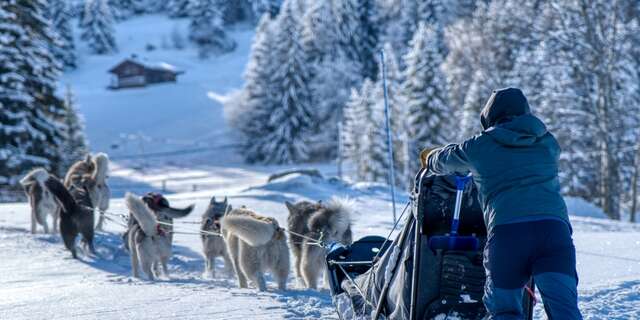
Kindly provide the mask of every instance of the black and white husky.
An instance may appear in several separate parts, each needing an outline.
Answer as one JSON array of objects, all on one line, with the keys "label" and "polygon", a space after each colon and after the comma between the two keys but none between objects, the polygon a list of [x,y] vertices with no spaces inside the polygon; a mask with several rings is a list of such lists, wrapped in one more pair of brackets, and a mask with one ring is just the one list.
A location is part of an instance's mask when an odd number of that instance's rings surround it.
[{"label": "black and white husky", "polygon": [[[352,243],[352,236],[350,218],[350,204],[346,201],[335,198],[326,203],[314,203],[302,201],[295,204],[284,202],[289,211],[288,228],[293,232],[304,235],[309,238],[321,240],[326,243],[335,242],[340,242],[347,245]],[[325,262],[325,249],[315,244],[310,240],[292,234],[289,241],[292,248],[295,261],[295,269],[298,281],[303,283],[307,288],[316,289],[318,276],[324,272],[324,286],[328,285],[328,275]]]},{"label": "black and white husky", "polygon": [[53,217],[53,233],[57,232],[59,213],[59,207],[52,194],[45,185],[46,180],[50,177],[45,169],[39,168],[28,173],[20,182],[26,192],[31,208],[31,233],[35,234],[37,230],[37,224],[41,225],[44,229],[44,233],[49,233],[49,228],[47,220],[47,216],[50,215]]},{"label": "black and white husky", "polygon": [[289,260],[289,252],[284,231],[274,218],[261,216],[245,208],[231,210],[222,220],[221,227],[230,257],[231,257],[240,288],[247,288],[247,279],[251,281],[260,291],[266,291],[266,282],[264,276],[265,271],[269,270],[276,280],[280,290],[285,290],[290,267]]},{"label": "black and white husky", "polygon": [[181,209],[171,207],[168,200],[163,195],[158,193],[150,192],[143,196],[142,199],[145,203],[154,213],[158,221],[161,222],[160,227],[169,234],[169,238],[172,244],[173,236],[173,220],[179,218],[183,218],[190,214],[193,210],[195,205],[193,204]]},{"label": "black and white husky", "polygon": [[139,197],[128,192],[125,196],[125,203],[134,219],[126,233],[130,253],[133,276],[138,278],[140,266],[150,280],[155,280],[156,277],[160,276],[159,268],[161,265],[164,276],[168,276],[168,272],[167,263],[171,256],[171,240],[168,233],[163,230],[158,223],[156,216],[149,206]]},{"label": "black and white husky", "polygon": [[80,180],[78,184],[74,184],[70,188],[66,188],[61,181],[52,176],[48,176],[44,184],[49,191],[53,194],[60,207],[60,233],[66,248],[71,252],[73,257],[77,258],[75,243],[78,234],[82,234],[82,238],[86,248],[91,252],[95,253],[93,244],[94,228],[93,201],[89,190],[95,186],[95,182],[89,175]]},{"label": "black and white husky", "polygon": [[[221,257],[224,259],[225,267],[225,273],[231,274],[232,270],[232,263],[228,254],[226,245],[224,240],[220,235],[206,234],[202,234],[201,236],[203,247],[203,252],[205,259],[205,274],[213,279],[215,276],[215,257]],[[201,230],[213,233],[221,234],[221,222],[226,213],[231,211],[232,209],[231,205],[229,205],[226,196],[222,202],[217,202],[215,197],[212,197],[206,211],[202,214]]]}]

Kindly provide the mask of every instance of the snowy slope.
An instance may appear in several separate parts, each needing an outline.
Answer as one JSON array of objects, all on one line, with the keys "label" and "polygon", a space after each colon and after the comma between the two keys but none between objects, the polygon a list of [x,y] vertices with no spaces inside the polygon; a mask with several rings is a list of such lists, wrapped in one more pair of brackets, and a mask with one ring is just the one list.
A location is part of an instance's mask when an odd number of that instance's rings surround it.
[{"label": "snowy slope", "polygon": [[[0,206],[0,244],[4,258],[0,260],[0,297],[0,319],[66,318],[89,319],[97,317],[109,319],[132,318],[147,319],[181,317],[188,319],[275,319],[336,318],[327,291],[316,292],[297,288],[293,279],[289,281],[290,291],[278,292],[273,282],[269,281],[269,292],[258,293],[250,289],[237,289],[233,280],[222,277],[212,280],[204,279],[201,274],[204,267],[199,236],[176,234],[175,239],[174,258],[170,261],[171,280],[154,283],[131,278],[129,259],[121,247],[119,235],[123,228],[113,223],[109,224],[105,233],[99,233],[97,237],[98,257],[82,257],[80,262],[72,260],[64,249],[57,235],[31,235],[27,232],[29,212],[27,204],[8,204]],[[572,216],[580,279],[581,307],[587,319],[631,319],[640,317],[638,289],[640,289],[640,227],[624,223],[614,223],[605,220]],[[354,201],[354,232],[357,237],[372,234],[384,235],[391,229],[390,205],[388,196],[376,187],[364,188],[295,175],[267,184],[261,184],[240,190],[222,187],[199,192],[174,194],[169,197],[173,205],[181,206],[196,203],[195,212],[184,221],[197,221],[211,195],[229,196],[233,206],[245,205],[262,213],[275,216],[281,224],[286,223],[286,209],[282,201],[325,199],[333,195],[350,196]],[[120,198],[112,202],[112,212],[125,212]],[[185,231],[194,230],[196,226],[180,222],[177,230]]]},{"label": "snowy slope", "polygon": [[[230,53],[205,60],[198,59],[196,49],[189,46],[183,50],[168,48],[162,44],[170,41],[171,34],[176,27],[186,40],[188,19],[173,20],[161,15],[149,15],[130,19],[116,25],[116,36],[119,53],[111,55],[90,55],[83,42],[79,41],[79,58],[78,69],[65,74],[61,82],[70,85],[76,93],[80,111],[85,117],[88,136],[93,150],[112,151],[113,155],[124,154],[156,152],[160,150],[192,148],[198,146],[217,146],[227,144],[226,129],[219,100],[231,91],[239,88],[242,84],[242,73],[248,57],[253,30],[251,26],[238,26],[228,32],[238,43],[236,50]],[[137,89],[107,90],[111,77],[107,70],[134,54],[151,62],[166,62],[186,72],[179,76],[177,83],[159,84]],[[147,44],[155,45],[156,51],[145,51]],[[113,144],[119,145],[119,149],[111,150]]]}]

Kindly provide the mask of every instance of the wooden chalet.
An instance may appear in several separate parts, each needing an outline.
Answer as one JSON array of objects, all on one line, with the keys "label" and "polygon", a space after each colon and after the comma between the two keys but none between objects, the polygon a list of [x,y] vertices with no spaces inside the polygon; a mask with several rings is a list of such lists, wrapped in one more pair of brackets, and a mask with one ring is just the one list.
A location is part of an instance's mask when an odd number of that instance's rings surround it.
[{"label": "wooden chalet", "polygon": [[175,66],[162,62],[151,62],[138,60],[134,55],[130,58],[126,59],[107,71],[113,75],[109,89],[117,89],[139,87],[143,87],[151,84],[177,81],[177,76],[185,72],[177,69]]}]

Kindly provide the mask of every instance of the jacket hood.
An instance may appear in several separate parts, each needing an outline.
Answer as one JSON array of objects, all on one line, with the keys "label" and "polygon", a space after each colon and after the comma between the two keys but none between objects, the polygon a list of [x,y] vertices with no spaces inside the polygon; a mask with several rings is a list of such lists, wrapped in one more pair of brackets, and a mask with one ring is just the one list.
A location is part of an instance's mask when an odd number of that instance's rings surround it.
[{"label": "jacket hood", "polygon": [[511,119],[511,121],[501,123],[484,131],[501,144],[511,146],[524,146],[533,144],[540,138],[547,134],[547,128],[543,122],[532,114],[525,114]]},{"label": "jacket hood", "polygon": [[502,122],[507,121],[512,118],[526,114],[530,114],[530,108],[527,100],[522,91],[516,88],[507,88],[503,89],[494,90],[491,96],[481,112],[481,121],[483,129],[486,130]]}]

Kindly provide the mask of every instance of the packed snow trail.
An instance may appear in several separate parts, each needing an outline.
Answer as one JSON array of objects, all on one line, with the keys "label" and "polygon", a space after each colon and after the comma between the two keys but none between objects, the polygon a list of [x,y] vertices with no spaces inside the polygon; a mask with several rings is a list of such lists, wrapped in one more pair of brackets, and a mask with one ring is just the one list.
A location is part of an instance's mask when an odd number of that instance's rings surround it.
[{"label": "packed snow trail", "polygon": [[[98,232],[96,239],[97,257],[82,256],[80,261],[73,260],[63,246],[58,235],[32,235],[28,232],[29,220],[29,209],[26,203],[0,205],[0,247],[3,257],[0,261],[0,298],[0,319],[91,319],[97,317],[108,319],[134,318],[139,319],[151,319],[181,317],[187,319],[336,319],[328,291],[314,291],[297,288],[292,271],[287,292],[278,292],[272,280],[268,278],[268,292],[260,293],[253,289],[237,289],[235,280],[226,278],[219,271],[217,279],[205,279],[202,275],[204,268],[199,235],[175,235],[174,256],[170,262],[171,279],[153,282],[131,278],[129,256],[122,248],[120,234],[124,228],[108,223],[106,232]],[[580,279],[580,305],[586,319],[630,319],[640,317],[638,289],[640,289],[640,242],[638,225],[572,216]],[[283,201],[328,199],[331,195],[350,196],[354,201],[355,211],[353,222],[355,238],[372,234],[385,235],[392,225],[389,198],[384,187],[375,185],[347,185],[337,182],[294,175],[238,191],[229,191],[223,188],[192,193],[182,193],[168,196],[172,205],[180,207],[194,202],[197,208],[183,221],[198,221],[208,202],[210,196],[228,196],[232,206],[245,205],[261,213],[274,216],[284,225],[287,214]],[[114,199],[110,211],[126,212],[121,199]],[[176,220],[176,230],[195,230],[195,226]],[[539,306],[536,319],[543,319]],[[218,260],[218,268],[222,268],[222,260]]]}]

